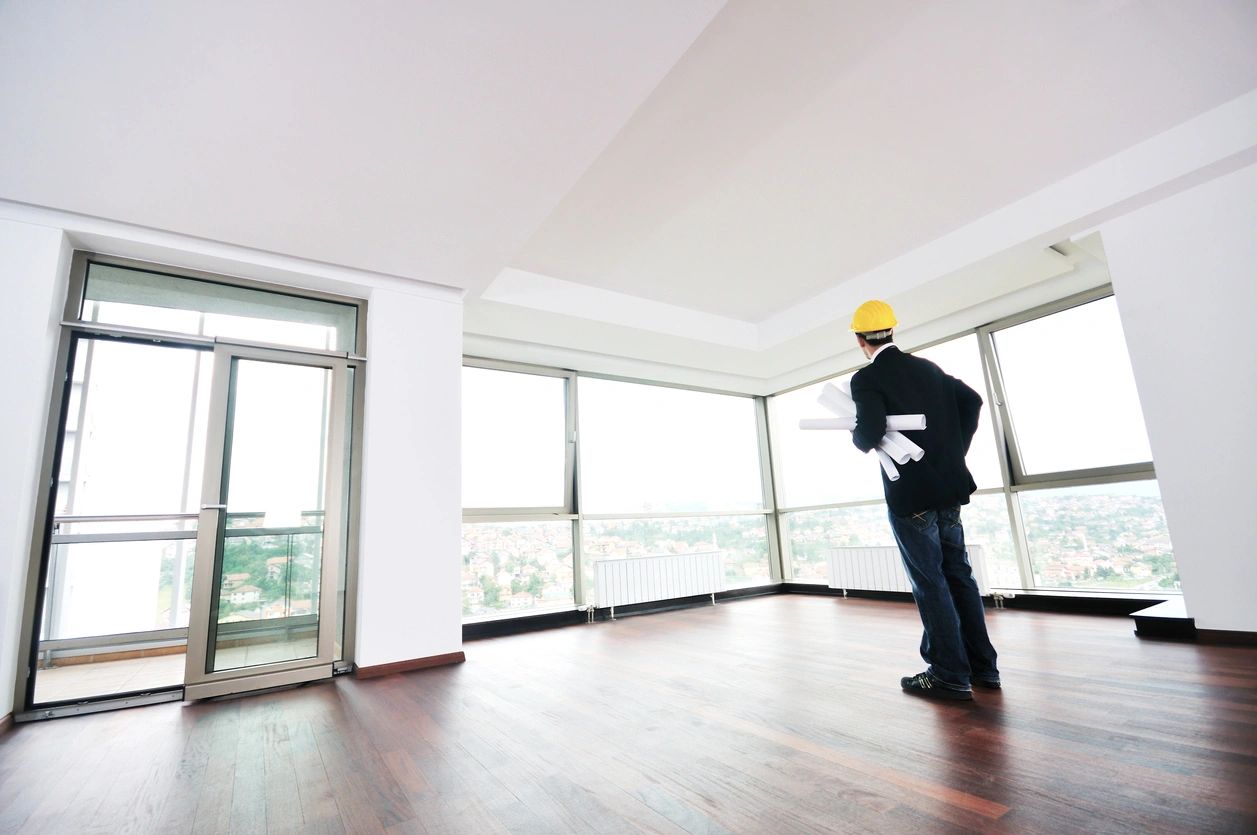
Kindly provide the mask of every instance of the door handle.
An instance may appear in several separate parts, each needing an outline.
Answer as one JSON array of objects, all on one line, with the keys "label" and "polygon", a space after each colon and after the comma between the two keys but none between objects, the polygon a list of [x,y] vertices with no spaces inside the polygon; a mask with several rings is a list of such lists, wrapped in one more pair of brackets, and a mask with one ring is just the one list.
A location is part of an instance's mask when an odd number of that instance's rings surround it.
[{"label": "door handle", "polygon": [[201,504],[201,510],[226,510],[227,506],[224,504]]}]

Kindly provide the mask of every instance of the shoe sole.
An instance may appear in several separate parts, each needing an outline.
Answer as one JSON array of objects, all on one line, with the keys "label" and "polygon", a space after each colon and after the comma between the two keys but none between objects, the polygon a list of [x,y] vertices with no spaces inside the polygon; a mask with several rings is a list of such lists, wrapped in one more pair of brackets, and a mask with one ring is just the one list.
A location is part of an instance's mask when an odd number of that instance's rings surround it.
[{"label": "shoe sole", "polygon": [[973,700],[973,695],[971,691],[964,691],[950,690],[943,688],[924,689],[910,688],[903,688],[903,692],[907,694],[929,699],[953,700],[958,701],[969,701]]},{"label": "shoe sole", "polygon": [[972,685],[987,689],[996,690],[1002,689],[1002,684],[999,682],[989,682],[978,680],[973,680]]}]

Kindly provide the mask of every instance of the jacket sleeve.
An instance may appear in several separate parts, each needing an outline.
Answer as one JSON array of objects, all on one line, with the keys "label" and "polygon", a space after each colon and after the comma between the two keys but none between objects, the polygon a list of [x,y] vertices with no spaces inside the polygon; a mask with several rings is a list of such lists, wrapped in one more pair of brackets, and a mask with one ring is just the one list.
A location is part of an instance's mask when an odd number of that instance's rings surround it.
[{"label": "jacket sleeve", "polygon": [[867,453],[876,447],[886,433],[886,406],[883,394],[863,383],[858,373],[852,380],[852,397],[856,406],[856,425],[852,435],[854,445],[863,452]]},{"label": "jacket sleeve", "polygon": [[959,422],[964,445],[964,451],[967,455],[978,426],[979,417],[983,401],[980,395],[965,383],[955,378],[951,378],[953,384],[959,417]]}]

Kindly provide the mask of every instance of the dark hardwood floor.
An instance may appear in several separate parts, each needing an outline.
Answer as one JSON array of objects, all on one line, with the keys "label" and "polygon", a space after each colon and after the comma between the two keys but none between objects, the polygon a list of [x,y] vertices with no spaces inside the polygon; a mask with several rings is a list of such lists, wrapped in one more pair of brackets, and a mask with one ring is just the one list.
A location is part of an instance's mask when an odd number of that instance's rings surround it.
[{"label": "dark hardwood floor", "polygon": [[1257,649],[1139,640],[1129,619],[1005,610],[988,613],[1007,689],[977,692],[974,703],[934,703],[900,693],[897,678],[918,671],[919,622],[910,604],[785,595],[468,643],[466,664],[357,681],[350,679],[217,703],[166,705],[18,726],[0,739],[0,832],[696,832],[1257,832]]}]

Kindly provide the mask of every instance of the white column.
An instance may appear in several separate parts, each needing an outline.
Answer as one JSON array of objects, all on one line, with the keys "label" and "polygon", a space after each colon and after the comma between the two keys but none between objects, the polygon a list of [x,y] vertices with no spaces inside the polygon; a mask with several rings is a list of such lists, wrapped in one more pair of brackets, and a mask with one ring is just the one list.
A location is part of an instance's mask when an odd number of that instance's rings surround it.
[{"label": "white column", "polygon": [[461,490],[460,407],[462,304],[377,289],[370,296],[368,312],[369,360],[366,389],[356,664],[365,667],[453,653],[461,650]]},{"label": "white column", "polygon": [[1252,531],[1257,453],[1252,443],[1237,443],[1220,459],[1208,438],[1217,438],[1209,415],[1225,411],[1237,441],[1247,441],[1257,423],[1257,363],[1253,333],[1257,317],[1257,166],[1247,167],[1126,215],[1103,226],[1101,232],[1147,426],[1185,601],[1199,628],[1257,632],[1257,607],[1252,603],[1257,580]]},{"label": "white column", "polygon": [[0,411],[0,509],[0,717],[13,711],[13,684],[18,666],[19,642],[25,585],[41,460],[58,337],[58,323],[64,300],[70,252],[61,229],[0,220],[0,358],[0,387],[5,405]]}]

